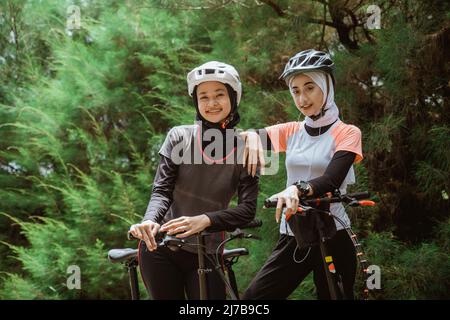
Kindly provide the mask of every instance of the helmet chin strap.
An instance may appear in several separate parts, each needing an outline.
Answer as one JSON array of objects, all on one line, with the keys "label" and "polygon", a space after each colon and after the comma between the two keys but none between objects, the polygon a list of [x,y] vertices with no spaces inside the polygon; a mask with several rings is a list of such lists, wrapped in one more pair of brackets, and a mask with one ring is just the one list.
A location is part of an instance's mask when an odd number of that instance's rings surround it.
[{"label": "helmet chin strap", "polygon": [[225,119],[220,122],[220,126],[222,129],[226,129],[228,124],[232,121],[234,117],[232,113],[230,113]]},{"label": "helmet chin strap", "polygon": [[227,129],[228,124],[233,121],[234,117],[234,114],[230,112],[230,114],[222,120],[220,122],[214,123],[209,121],[205,119],[201,116],[200,120],[206,125],[206,127],[210,128],[223,129]]},{"label": "helmet chin strap", "polygon": [[325,115],[326,111],[330,110],[328,108],[326,110],[324,105],[319,113],[320,114],[309,116],[309,118],[310,118],[314,121],[318,120],[319,119]]}]

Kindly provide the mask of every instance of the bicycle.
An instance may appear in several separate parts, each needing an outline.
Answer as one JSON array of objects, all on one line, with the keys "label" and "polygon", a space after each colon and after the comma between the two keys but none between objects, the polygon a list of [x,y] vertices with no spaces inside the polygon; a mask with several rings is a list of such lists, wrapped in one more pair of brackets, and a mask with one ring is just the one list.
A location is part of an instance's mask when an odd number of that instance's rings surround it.
[{"label": "bicycle", "polygon": [[[232,300],[239,300],[239,296],[236,278],[232,266],[238,262],[240,256],[250,255],[248,249],[242,248],[228,249],[224,248],[222,255],[227,278],[221,270],[221,265],[218,258],[220,249],[227,243],[237,238],[260,239],[258,236],[244,232],[240,229],[247,229],[260,227],[263,221],[255,219],[249,223],[240,227],[229,233],[229,237],[219,244],[216,250],[215,261],[211,261],[215,267],[222,279]],[[140,296],[137,273],[138,259],[138,249],[127,248],[121,249],[111,249],[108,253],[108,259],[113,263],[122,263],[127,269],[132,300],[139,300]],[[204,231],[197,234],[198,243],[197,244],[197,250],[199,265],[198,269],[200,294],[200,300],[207,300],[206,280],[205,257],[210,259],[205,252],[204,237],[210,234]],[[185,243],[185,241],[165,233],[158,233],[155,238],[159,247],[165,246],[173,250],[179,250],[185,245],[193,245]],[[128,240],[138,240],[128,232],[127,235]]]},{"label": "bicycle", "polygon": [[[371,195],[367,192],[361,192],[343,195],[337,190],[332,193],[328,193],[326,197],[313,199],[301,198],[296,212],[286,216],[286,222],[295,214],[305,215],[314,213],[327,215],[332,217],[338,221],[345,229],[349,235],[355,247],[357,257],[363,273],[368,277],[367,261],[364,257],[364,253],[355,233],[353,231],[350,226],[346,225],[342,220],[335,216],[328,210],[323,210],[316,208],[321,205],[341,202],[353,207],[360,206],[375,206],[375,201],[367,200]],[[340,275],[336,273],[333,261],[333,258],[325,244],[326,238],[322,233],[322,229],[314,230],[319,233],[319,243],[322,260],[326,276],[330,296],[332,300],[346,299],[343,287],[343,283]],[[277,199],[266,199],[264,203],[264,208],[272,208],[277,206]],[[363,292],[364,300],[368,300],[368,289],[366,280],[366,286]]]}]

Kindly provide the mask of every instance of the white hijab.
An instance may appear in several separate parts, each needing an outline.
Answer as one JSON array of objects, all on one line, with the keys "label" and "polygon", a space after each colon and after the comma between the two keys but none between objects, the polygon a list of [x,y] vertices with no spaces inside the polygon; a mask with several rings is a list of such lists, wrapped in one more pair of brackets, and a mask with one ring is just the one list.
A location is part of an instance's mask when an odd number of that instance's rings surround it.
[{"label": "white hijab", "polygon": [[[313,71],[311,72],[305,72],[304,74],[311,78],[314,82],[322,90],[323,94],[323,100],[322,105],[326,104],[325,105],[326,112],[320,119],[314,120],[309,117],[305,117],[305,124],[311,127],[316,128],[326,126],[331,124],[335,122],[339,117],[339,111],[337,106],[334,100],[334,88],[332,80],[330,75],[326,73],[319,71]],[[289,81],[289,88],[291,89],[292,82],[295,76],[293,76]],[[328,95],[327,92],[327,79],[328,77],[329,88]]]}]

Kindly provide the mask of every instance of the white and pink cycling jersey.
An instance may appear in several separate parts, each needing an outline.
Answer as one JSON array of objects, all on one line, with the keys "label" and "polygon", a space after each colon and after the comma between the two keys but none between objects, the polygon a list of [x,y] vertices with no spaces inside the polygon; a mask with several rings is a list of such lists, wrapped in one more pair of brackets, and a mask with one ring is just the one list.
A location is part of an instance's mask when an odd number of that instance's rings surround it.
[{"label": "white and pink cycling jersey", "polygon": [[[356,154],[354,163],[360,162],[363,158],[362,152],[361,131],[355,126],[343,123],[341,120],[337,120],[326,132],[317,136],[312,136],[307,133],[305,129],[305,122],[291,122],[274,125],[265,128],[271,140],[274,152],[286,152],[287,187],[300,180],[308,181],[323,175],[335,152],[340,151],[349,151]],[[330,207],[331,213],[340,219],[350,227],[350,221],[345,211],[344,206],[340,203],[333,203]],[[340,192],[344,194],[346,191],[347,185],[355,183],[355,174],[352,166],[340,187]],[[280,227],[280,233],[285,234],[294,235],[285,220],[285,216],[283,211]],[[339,223],[335,219],[337,231],[345,228]]]}]

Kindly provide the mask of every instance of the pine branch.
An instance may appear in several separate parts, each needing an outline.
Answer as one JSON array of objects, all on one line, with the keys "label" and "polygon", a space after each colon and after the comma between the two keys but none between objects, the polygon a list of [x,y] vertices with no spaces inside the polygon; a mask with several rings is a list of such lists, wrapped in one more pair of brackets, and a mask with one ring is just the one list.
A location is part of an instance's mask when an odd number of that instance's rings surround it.
[{"label": "pine branch", "polygon": [[276,12],[278,16],[283,17],[286,15],[282,8],[277,4],[274,1],[270,0],[261,0],[261,1],[269,6]]}]

